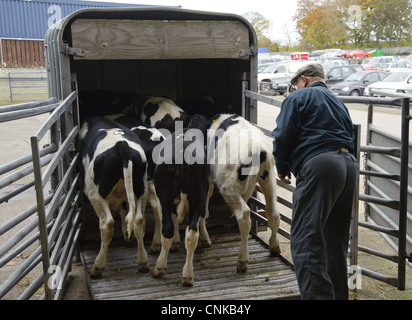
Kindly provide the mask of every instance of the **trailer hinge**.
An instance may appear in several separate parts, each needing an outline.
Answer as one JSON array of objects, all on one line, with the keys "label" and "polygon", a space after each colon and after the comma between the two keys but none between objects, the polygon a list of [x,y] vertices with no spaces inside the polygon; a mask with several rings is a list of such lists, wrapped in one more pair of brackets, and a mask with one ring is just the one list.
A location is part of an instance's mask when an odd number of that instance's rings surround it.
[{"label": "trailer hinge", "polygon": [[240,49],[239,52],[239,57],[250,56],[255,56],[257,54],[258,50],[256,46],[252,46],[246,49]]},{"label": "trailer hinge", "polygon": [[66,55],[71,55],[75,56],[84,57],[85,55],[86,54],[84,49],[76,48],[69,47],[67,44],[63,44],[62,47],[62,53],[64,53]]}]

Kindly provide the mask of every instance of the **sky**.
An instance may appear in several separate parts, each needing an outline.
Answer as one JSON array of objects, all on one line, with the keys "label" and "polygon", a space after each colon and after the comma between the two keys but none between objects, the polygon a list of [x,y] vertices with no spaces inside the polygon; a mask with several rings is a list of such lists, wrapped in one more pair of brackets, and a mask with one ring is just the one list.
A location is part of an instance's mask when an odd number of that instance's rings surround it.
[{"label": "sky", "polygon": [[[241,15],[248,12],[258,12],[271,22],[271,28],[267,35],[272,40],[285,44],[286,38],[284,34],[285,26],[291,31],[295,30],[295,25],[292,18],[296,11],[297,5],[297,0],[254,0],[250,1],[228,0],[96,0],[103,2],[131,3],[153,5],[178,6],[180,5],[184,9],[230,13]],[[297,38],[297,34],[295,33],[291,35],[295,39]]]}]

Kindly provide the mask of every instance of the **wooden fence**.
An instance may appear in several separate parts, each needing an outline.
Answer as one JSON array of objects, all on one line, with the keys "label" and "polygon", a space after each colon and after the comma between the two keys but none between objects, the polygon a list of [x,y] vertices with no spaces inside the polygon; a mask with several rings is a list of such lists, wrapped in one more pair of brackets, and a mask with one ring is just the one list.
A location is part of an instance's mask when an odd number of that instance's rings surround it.
[{"label": "wooden fence", "polygon": [[7,39],[0,39],[1,66],[9,68],[24,68],[45,67],[44,46],[44,41],[40,40]]}]

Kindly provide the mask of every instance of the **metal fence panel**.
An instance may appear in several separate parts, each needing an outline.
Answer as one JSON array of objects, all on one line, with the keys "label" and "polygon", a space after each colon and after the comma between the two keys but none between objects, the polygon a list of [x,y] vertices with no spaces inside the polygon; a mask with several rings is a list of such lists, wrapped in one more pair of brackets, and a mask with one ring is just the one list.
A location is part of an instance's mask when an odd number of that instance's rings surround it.
[{"label": "metal fence panel", "polygon": [[[73,147],[79,131],[79,125],[75,119],[75,125],[67,136],[63,136],[59,130],[61,120],[65,113],[77,99],[77,93],[73,92],[63,101],[58,104],[52,99],[38,103],[30,103],[4,107],[0,108],[0,121],[9,121],[31,116],[30,110],[43,113],[52,111],[49,117],[37,132],[31,139],[32,154],[13,161],[0,167],[0,174],[8,175],[1,179],[1,187],[10,185],[28,173],[34,173],[34,181],[29,183],[29,187],[35,186],[37,204],[28,208],[0,226],[0,235],[6,235],[14,228],[18,226],[19,230],[9,237],[0,246],[0,269],[30,246],[40,243],[21,265],[0,285],[0,298],[4,297],[7,293],[18,285],[25,277],[30,275],[30,283],[18,299],[30,299],[44,285],[44,292],[41,298],[50,299],[60,299],[62,295],[65,281],[76,249],[81,225],[80,209],[77,205],[80,196],[78,167],[79,161],[79,154],[73,153]],[[39,144],[49,131],[54,136],[51,140],[51,145],[45,149],[40,148]],[[67,167],[61,166],[63,158],[70,159]],[[15,192],[11,197],[2,197],[2,201],[7,201],[20,192]],[[27,164],[22,170],[19,166]],[[17,187],[17,191],[26,190]]]},{"label": "metal fence panel", "polygon": [[[386,98],[340,97],[344,103],[364,103],[369,105],[368,112],[367,145],[359,145],[359,152],[365,153],[365,168],[360,167],[360,175],[364,176],[365,186],[364,194],[359,191],[355,201],[364,201],[366,205],[365,214],[371,218],[366,223],[358,221],[357,203],[355,203],[352,218],[350,248],[349,256],[351,265],[357,265],[358,250],[398,263],[398,277],[387,276],[374,271],[359,267],[363,275],[385,282],[401,290],[405,290],[405,267],[407,258],[411,263],[412,257],[412,217],[410,213],[410,204],[412,188],[408,186],[412,173],[412,166],[408,164],[412,154],[412,147],[409,143],[409,122],[412,118],[409,114],[410,96],[400,94],[399,97]],[[380,105],[390,105],[401,107],[402,111],[402,136],[397,138],[387,134],[372,124],[373,104]],[[393,246],[397,254],[388,254],[358,245],[358,227],[364,227],[381,233],[384,238]],[[259,238],[257,232],[259,223],[267,226],[267,220],[259,215],[259,209],[264,210],[264,204],[252,197],[250,202],[253,207],[251,214],[253,220],[252,227],[252,233]],[[244,90],[243,95],[243,106],[249,105],[245,100],[252,98],[277,107],[281,107],[281,101]],[[291,202],[278,196],[278,203],[291,207]],[[291,234],[280,228],[279,233],[289,239]],[[281,213],[281,220],[290,224],[290,219]],[[245,106],[244,114],[249,113]],[[263,130],[266,134],[270,134],[267,130]],[[279,182],[280,187],[286,187]],[[287,190],[293,193],[293,188]],[[358,128],[358,136],[360,133],[360,128]]]},{"label": "metal fence panel", "polygon": [[[399,207],[397,210],[379,205],[371,205],[368,212],[368,217],[374,221],[378,225],[388,228],[399,229],[400,220]],[[401,185],[400,181],[394,180],[387,180],[374,177],[370,177],[367,182],[370,187],[370,194],[373,196],[390,198],[400,201],[400,189]],[[396,174],[400,175],[401,169],[401,158],[388,155],[375,153],[370,155],[370,160],[366,164],[375,171]],[[402,143],[401,138],[387,133],[372,126],[370,132],[370,144],[388,147],[395,147],[400,148]],[[405,248],[406,252],[406,256],[412,257],[412,195],[412,188],[408,188],[406,203],[407,208],[406,221],[406,231],[407,229]],[[398,235],[394,236],[389,235],[385,237],[389,244],[398,252],[399,241]],[[408,169],[406,175],[407,180],[412,182],[412,166],[408,164]],[[408,158],[412,160],[412,145],[408,143]]]},{"label": "metal fence panel", "polygon": [[40,72],[9,72],[8,76],[10,95],[11,102],[20,102],[38,100],[44,99],[48,95],[47,88],[47,73],[39,71]]}]

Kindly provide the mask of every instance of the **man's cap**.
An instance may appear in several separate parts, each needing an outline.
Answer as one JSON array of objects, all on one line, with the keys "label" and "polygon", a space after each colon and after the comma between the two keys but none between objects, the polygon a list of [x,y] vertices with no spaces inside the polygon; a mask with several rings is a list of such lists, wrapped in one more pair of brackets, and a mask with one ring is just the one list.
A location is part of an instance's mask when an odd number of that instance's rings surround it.
[{"label": "man's cap", "polygon": [[296,73],[291,80],[291,84],[294,85],[296,84],[299,78],[303,75],[303,76],[314,77],[319,77],[323,79],[324,79],[325,75],[323,68],[320,64],[316,63],[309,63],[299,69]]}]

